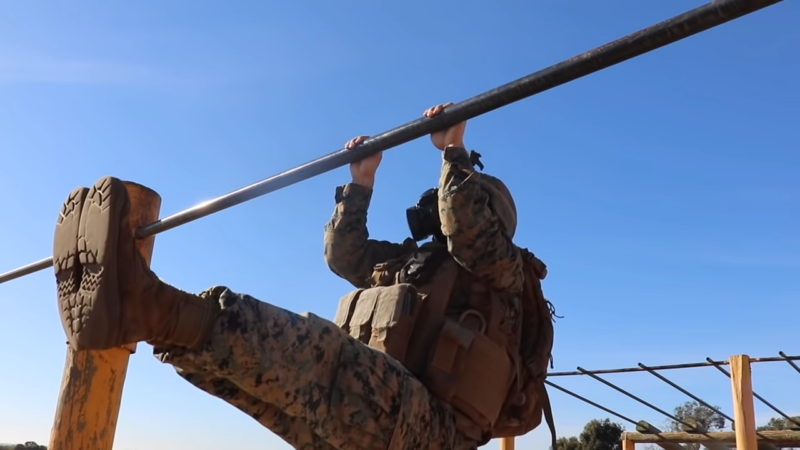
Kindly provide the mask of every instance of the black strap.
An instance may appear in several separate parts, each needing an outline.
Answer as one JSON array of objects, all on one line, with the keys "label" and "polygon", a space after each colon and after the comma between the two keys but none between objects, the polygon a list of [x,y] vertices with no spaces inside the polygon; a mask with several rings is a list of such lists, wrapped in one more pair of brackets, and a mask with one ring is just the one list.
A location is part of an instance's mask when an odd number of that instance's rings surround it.
[{"label": "black strap", "polygon": [[449,256],[447,248],[441,244],[436,242],[430,242],[423,246],[410,257],[406,263],[401,269],[399,275],[400,282],[405,283],[409,283],[419,287],[423,285],[429,281]]},{"label": "black strap", "polygon": [[543,380],[540,384],[540,395],[543,412],[546,421],[548,426],[551,433],[551,440],[552,450],[557,450],[557,436],[549,397]]}]

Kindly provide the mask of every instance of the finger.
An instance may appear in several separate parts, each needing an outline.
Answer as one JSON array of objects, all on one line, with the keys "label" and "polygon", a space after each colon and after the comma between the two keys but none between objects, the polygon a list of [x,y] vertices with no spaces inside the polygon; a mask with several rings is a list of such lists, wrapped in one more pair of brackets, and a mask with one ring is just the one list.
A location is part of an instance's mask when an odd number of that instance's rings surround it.
[{"label": "finger", "polygon": [[354,148],[356,147],[365,141],[368,137],[369,136],[360,136],[353,138],[350,140],[345,144],[345,148],[349,150]]},{"label": "finger", "polygon": [[440,106],[442,110],[443,110],[453,105],[455,103],[451,102],[448,102],[448,103],[441,105]]},{"label": "finger", "polygon": [[428,108],[426,111],[425,116],[429,118],[434,117],[440,113],[441,111],[440,105],[439,105]]}]

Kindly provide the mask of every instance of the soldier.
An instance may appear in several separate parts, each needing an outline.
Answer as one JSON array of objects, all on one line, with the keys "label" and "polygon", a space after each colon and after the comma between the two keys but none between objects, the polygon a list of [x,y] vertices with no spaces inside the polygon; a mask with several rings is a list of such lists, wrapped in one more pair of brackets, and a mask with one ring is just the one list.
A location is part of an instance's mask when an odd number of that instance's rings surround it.
[{"label": "soldier", "polygon": [[[121,180],[105,176],[91,188],[76,188],[64,203],[55,230],[53,255],[61,318],[70,345],[76,350],[105,349],[141,341],[152,344],[158,360],[173,365],[179,375],[195,386],[237,407],[298,449],[446,449],[451,450],[474,449],[490,440],[492,419],[482,422],[485,412],[463,401],[464,394],[442,395],[435,382],[422,383],[429,372],[419,368],[416,375],[395,357],[364,344],[361,336],[354,337],[352,317],[340,311],[335,324],[310,313],[299,315],[219,285],[197,295],[180,290],[160,280],[146,265],[128,225],[130,201]],[[515,302],[523,285],[522,254],[511,242],[517,221],[512,198],[497,180],[475,172],[462,142],[465,122],[430,136],[435,146],[444,153],[438,193],[439,229],[433,233],[458,263],[503,299],[503,317],[489,314],[490,321],[514,324]],[[358,287],[356,293],[382,292],[376,304],[387,304],[390,285],[367,282],[377,264],[400,256],[421,254],[413,238],[400,245],[367,239],[366,212],[381,154],[351,164],[352,182],[337,190],[337,209],[325,232],[325,256],[332,270]],[[419,300],[437,296],[406,283],[405,292]],[[441,113],[449,104],[429,108],[424,114],[429,118]],[[511,392],[512,373],[502,373],[505,392]],[[348,149],[361,144],[364,136],[349,141]],[[417,301],[412,311],[421,311]]]}]

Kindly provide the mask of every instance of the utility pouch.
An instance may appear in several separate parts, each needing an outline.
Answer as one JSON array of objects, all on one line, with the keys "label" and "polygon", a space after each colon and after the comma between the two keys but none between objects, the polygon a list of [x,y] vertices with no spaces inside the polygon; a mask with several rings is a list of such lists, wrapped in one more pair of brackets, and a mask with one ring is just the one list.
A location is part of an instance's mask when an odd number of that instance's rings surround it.
[{"label": "utility pouch", "polygon": [[403,283],[394,285],[354,291],[341,299],[336,316],[335,323],[355,338],[376,349],[384,352],[404,364],[410,339],[412,335],[423,297],[412,284]]},{"label": "utility pouch", "polygon": [[451,319],[447,319],[433,345],[431,359],[424,378],[425,385],[435,394],[451,404],[478,424],[491,428],[499,417],[515,377],[514,366],[505,348],[491,341],[483,332],[470,329]]}]

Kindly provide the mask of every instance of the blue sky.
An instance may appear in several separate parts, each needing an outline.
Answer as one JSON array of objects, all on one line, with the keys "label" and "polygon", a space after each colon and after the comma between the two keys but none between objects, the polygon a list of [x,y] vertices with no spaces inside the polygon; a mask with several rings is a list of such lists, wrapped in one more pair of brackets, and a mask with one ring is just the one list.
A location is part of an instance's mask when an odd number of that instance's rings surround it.
[{"label": "blue sky", "polygon": [[[163,196],[162,217],[334,151],[355,135],[378,133],[419,117],[425,108],[440,102],[459,101],[703,4],[700,0],[529,2],[421,2],[408,2],[199,2],[77,3],[3,2],[0,6],[0,200],[2,207],[0,273],[47,256],[59,206],[70,189],[109,174],[153,187]],[[482,153],[487,172],[503,178],[515,194],[520,216],[517,243],[532,249],[550,266],[545,291],[565,318],[556,323],[555,370],[683,363],[744,353],[757,357],[800,353],[794,338],[800,293],[800,189],[797,123],[800,118],[798,2],[786,2],[473,120],[467,128],[466,144]],[[342,168],[158,236],[152,266],[161,277],[186,290],[198,291],[219,283],[297,312],[310,311],[330,318],[349,285],[331,274],[323,261],[323,227],[333,211],[334,186],[348,182],[349,170]],[[0,440],[48,442],[66,350],[58,319],[52,271],[44,271],[0,286],[4,320],[0,332],[0,405]],[[116,449],[290,448],[247,416],[184,382],[142,346],[131,359],[116,439]],[[424,138],[385,153],[368,222],[373,236],[400,241],[408,234],[403,210],[437,180],[441,157]],[[799,375],[783,362],[755,365],[755,390],[789,413],[800,414]],[[661,424],[663,417],[585,376],[552,380],[634,418]],[[711,368],[665,373],[668,377],[732,415],[729,380]],[[607,376],[666,410],[684,401],[684,396],[648,374]],[[608,415],[554,390],[551,395],[560,435],[576,434],[587,420]],[[546,445],[548,433],[544,426],[518,441],[521,448]],[[757,403],[759,422],[775,414]]]}]

